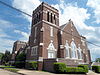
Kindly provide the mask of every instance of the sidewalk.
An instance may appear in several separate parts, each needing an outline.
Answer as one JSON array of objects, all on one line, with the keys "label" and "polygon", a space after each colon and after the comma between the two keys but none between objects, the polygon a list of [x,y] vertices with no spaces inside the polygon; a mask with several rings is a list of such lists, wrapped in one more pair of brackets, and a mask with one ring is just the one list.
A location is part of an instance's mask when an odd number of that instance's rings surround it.
[{"label": "sidewalk", "polygon": [[90,71],[86,74],[56,74],[48,72],[39,71],[29,70],[21,69],[17,69],[19,70],[18,73],[20,73],[24,75],[100,75],[100,74],[94,73],[95,72],[88,70]]},{"label": "sidewalk", "polygon": [[89,71],[87,74],[88,75],[100,75],[100,74],[94,72],[90,70]]}]

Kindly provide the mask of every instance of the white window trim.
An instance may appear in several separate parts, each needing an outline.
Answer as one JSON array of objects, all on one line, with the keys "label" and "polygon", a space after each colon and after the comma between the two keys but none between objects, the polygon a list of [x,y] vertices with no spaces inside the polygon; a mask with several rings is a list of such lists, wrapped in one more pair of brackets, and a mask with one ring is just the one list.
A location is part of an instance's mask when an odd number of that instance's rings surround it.
[{"label": "white window trim", "polygon": [[81,57],[78,58],[81,59],[82,59],[82,49],[79,47],[78,49],[79,53],[79,57],[80,55]]},{"label": "white window trim", "polygon": [[68,41],[66,39],[65,49],[65,51],[67,47],[68,57],[66,54],[66,50],[65,53],[66,57],[64,58],[70,58],[69,48]]},{"label": "white window trim", "polygon": [[81,41],[83,46],[85,46],[85,41],[81,36]]},{"label": "white window trim", "polygon": [[[77,48],[73,40],[71,43],[71,52],[75,52],[74,53],[74,58],[72,53],[71,54],[72,59],[78,59]],[[75,46],[73,46],[73,45],[74,45]],[[74,47],[74,50],[73,48]]]},{"label": "white window trim", "polygon": [[53,37],[53,28],[54,27],[50,26],[50,36]]},{"label": "white window trim", "polygon": [[35,27],[35,37],[36,39],[37,31],[37,27]]},{"label": "white window trim", "polygon": [[41,46],[43,46],[43,43],[38,44]]}]

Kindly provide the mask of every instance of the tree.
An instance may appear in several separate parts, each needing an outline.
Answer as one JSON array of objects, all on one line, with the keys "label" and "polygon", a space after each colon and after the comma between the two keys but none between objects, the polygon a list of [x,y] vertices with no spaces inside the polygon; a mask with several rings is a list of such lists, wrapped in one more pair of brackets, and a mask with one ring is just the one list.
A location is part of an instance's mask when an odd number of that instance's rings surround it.
[{"label": "tree", "polygon": [[11,56],[10,51],[8,51],[6,50],[4,55],[3,55],[1,59],[1,63],[5,65],[8,63],[9,63],[9,62],[11,58]]},{"label": "tree", "polygon": [[25,65],[26,55],[23,51],[22,53],[19,53],[16,57],[15,62],[15,66],[18,68],[25,68]]},{"label": "tree", "polygon": [[26,54],[23,52],[19,54],[16,56],[16,61],[25,61],[26,59]]},{"label": "tree", "polygon": [[100,58],[96,58],[95,62],[96,60],[96,62],[100,62]]},{"label": "tree", "polygon": [[0,53],[0,61],[3,55],[3,53]]}]

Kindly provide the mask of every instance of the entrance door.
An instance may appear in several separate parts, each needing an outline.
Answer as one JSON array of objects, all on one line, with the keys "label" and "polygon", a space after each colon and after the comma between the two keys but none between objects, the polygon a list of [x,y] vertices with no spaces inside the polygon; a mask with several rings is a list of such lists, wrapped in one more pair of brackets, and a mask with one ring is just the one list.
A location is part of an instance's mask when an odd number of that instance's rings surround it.
[{"label": "entrance door", "polygon": [[55,58],[55,53],[53,52],[48,52],[48,58]]}]

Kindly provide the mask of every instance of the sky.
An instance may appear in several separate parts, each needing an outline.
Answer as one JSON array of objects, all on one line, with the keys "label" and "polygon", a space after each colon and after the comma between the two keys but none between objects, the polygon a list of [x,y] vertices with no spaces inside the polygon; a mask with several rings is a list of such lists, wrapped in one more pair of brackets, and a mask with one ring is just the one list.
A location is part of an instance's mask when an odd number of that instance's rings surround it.
[{"label": "sky", "polygon": [[[70,18],[72,20],[80,35],[82,35],[86,37],[87,39],[87,41],[89,41],[98,45],[100,45],[100,7],[100,0],[0,0],[10,5],[27,13],[31,15],[33,10],[43,2],[43,1],[49,4],[59,10],[59,17],[60,27],[63,24],[67,23]],[[21,13],[6,6],[5,6],[0,3],[0,52],[5,52],[5,50],[9,50],[10,52],[12,51],[13,43],[17,40],[19,40],[27,42],[29,38],[31,26],[31,18]],[[100,57],[100,47],[95,46],[88,43],[88,46],[90,50],[91,54],[92,61],[96,60],[94,59]]]}]

